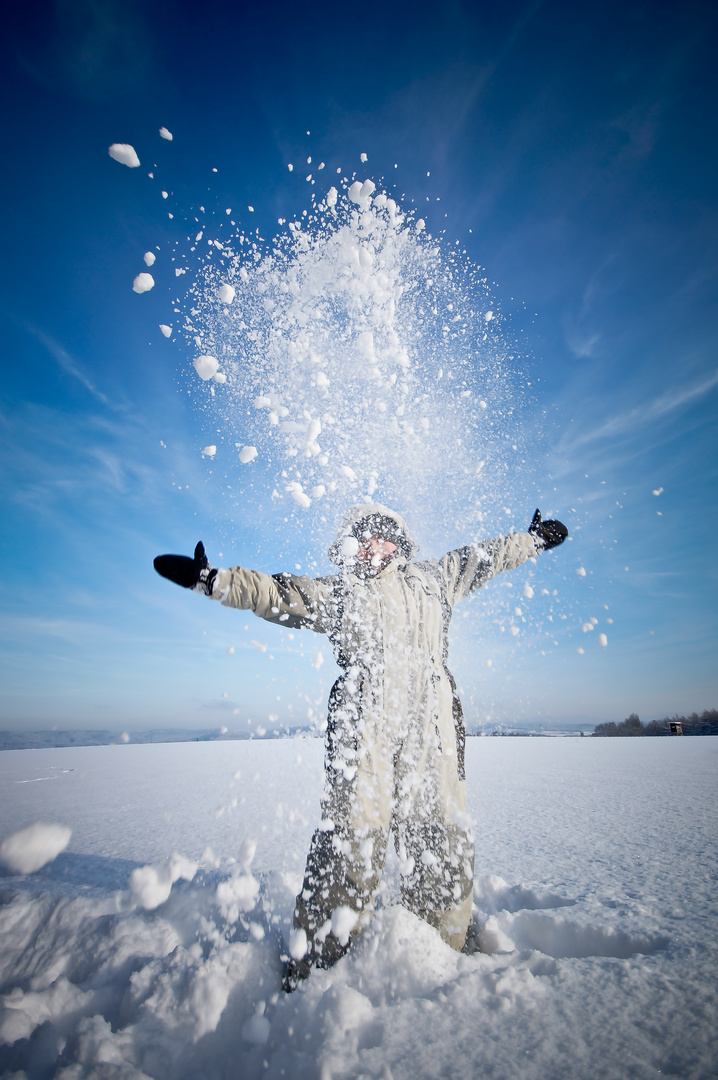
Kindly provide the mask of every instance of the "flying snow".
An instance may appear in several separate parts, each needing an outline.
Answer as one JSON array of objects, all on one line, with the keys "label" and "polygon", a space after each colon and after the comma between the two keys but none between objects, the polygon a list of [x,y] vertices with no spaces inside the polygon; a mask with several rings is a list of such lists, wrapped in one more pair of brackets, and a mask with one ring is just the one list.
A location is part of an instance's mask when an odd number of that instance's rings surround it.
[{"label": "flying snow", "polygon": [[143,257],[145,264],[149,267],[153,266],[156,260],[156,255],[150,251],[146,251]]},{"label": "flying snow", "polygon": [[130,144],[114,143],[108,148],[108,152],[111,158],[131,168],[135,168],[140,166],[140,161],[136,152]]},{"label": "flying snow", "polygon": [[523,401],[516,355],[502,335],[502,321],[490,306],[488,284],[480,269],[427,230],[426,226],[368,178],[337,183],[313,198],[313,206],[268,243],[237,228],[230,242],[224,229],[220,243],[205,229],[208,245],[195,259],[186,295],[180,300],[185,340],[198,353],[193,368],[205,383],[228,377],[219,394],[211,384],[208,395],[196,384],[197,403],[210,414],[213,425],[240,447],[253,446],[267,465],[276,497],[288,499],[294,513],[308,511],[321,498],[333,514],[349,502],[372,496],[428,523],[460,528],[467,540],[480,533],[484,515],[492,513],[508,484],[518,484],[525,447],[518,415]]},{"label": "flying snow", "polygon": [[146,272],[141,272],[134,278],[132,286],[133,291],[139,294],[150,291],[154,287],[155,283],[153,276]]},{"label": "flying snow", "polygon": [[220,301],[226,305],[233,303],[236,293],[235,288],[231,285],[227,284],[223,284],[218,290],[217,294]]},{"label": "flying snow", "polygon": [[211,355],[203,355],[196,356],[193,362],[194,369],[203,381],[208,381],[214,376],[218,369],[219,365],[217,358]]},{"label": "flying snow", "polygon": [[147,865],[135,868],[130,875],[129,883],[132,901],[145,910],[153,910],[168,900],[173,884],[181,878],[187,881],[192,881],[198,869],[197,864],[176,853],[172,853],[169,859],[159,865]]},{"label": "flying snow", "polygon": [[169,141],[173,141],[173,135],[166,127],[162,126],[159,130],[159,135],[164,139]]},{"label": "flying snow", "polygon": [[34,873],[53,860],[68,846],[72,833],[71,829],[61,824],[36,822],[6,837],[0,845],[0,861],[12,873],[25,875]]}]

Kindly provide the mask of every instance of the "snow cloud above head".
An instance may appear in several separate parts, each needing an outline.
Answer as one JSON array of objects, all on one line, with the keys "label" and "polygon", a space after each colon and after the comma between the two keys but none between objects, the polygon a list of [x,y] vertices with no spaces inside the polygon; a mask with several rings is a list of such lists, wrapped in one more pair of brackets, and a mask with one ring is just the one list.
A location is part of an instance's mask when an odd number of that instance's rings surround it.
[{"label": "snow cloud above head", "polygon": [[[185,300],[183,334],[198,355],[193,366],[207,388],[193,382],[196,400],[222,434],[239,446],[253,445],[268,469],[269,481],[295,517],[311,516],[320,499],[324,514],[375,495],[420,520],[444,527],[450,510],[462,530],[473,532],[519,472],[523,453],[518,416],[521,400],[518,356],[508,341],[483,273],[456,248],[433,236],[369,178],[330,188],[314,199],[312,211],[291,222],[270,244],[237,229],[233,237],[220,243],[205,229],[202,252]],[[227,379],[219,388],[210,382],[220,365]]]}]

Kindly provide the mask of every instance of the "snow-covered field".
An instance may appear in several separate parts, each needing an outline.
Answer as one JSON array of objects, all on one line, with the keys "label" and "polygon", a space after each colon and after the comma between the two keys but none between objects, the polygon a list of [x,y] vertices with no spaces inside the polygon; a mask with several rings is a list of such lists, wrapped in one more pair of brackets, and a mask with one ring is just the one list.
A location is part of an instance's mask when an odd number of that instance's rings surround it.
[{"label": "snow-covered field", "polygon": [[469,801],[476,834],[475,922],[482,951],[460,956],[445,946],[432,929],[395,905],[396,867],[388,865],[380,909],[369,932],[333,970],[316,973],[289,998],[280,992],[280,939],[286,935],[322,788],[322,746],[311,740],[97,747],[0,753],[0,840],[38,821],[72,830],[69,842],[53,861],[25,876],[6,868],[47,858],[67,841],[67,832],[37,830],[21,844],[4,843],[0,915],[1,954],[0,1073],[1,1077],[198,1078],[485,1078],[709,1078],[718,1073],[717,739],[482,739],[468,740]]}]

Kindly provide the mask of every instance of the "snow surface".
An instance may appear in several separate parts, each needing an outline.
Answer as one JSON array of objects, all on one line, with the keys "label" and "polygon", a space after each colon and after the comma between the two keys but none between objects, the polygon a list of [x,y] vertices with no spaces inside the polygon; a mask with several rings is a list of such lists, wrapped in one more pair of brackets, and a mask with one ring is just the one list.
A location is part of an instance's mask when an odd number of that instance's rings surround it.
[{"label": "snow surface", "polygon": [[[718,739],[585,739],[473,738],[467,744],[468,793],[477,846],[474,926],[480,950],[465,956],[449,950],[434,930],[396,905],[398,870],[393,855],[387,867],[373,924],[332,970],[315,972],[291,997],[280,992],[281,952],[290,946],[291,913],[313,827],[319,820],[323,748],[318,740],[129,745],[0,753],[0,819],[6,836],[41,820],[73,830],[68,848],[35,874],[0,877],[0,1074],[9,1078],[260,1078],[327,1079],[548,1078],[713,1078],[718,1070],[716,842]],[[348,934],[352,913],[336,911],[336,933]]]}]

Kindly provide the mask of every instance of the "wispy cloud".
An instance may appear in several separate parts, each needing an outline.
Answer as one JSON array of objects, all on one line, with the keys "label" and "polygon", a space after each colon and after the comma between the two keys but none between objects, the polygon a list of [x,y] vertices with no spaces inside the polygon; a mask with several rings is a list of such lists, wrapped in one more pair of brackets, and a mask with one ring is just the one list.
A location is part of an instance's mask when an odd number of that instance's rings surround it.
[{"label": "wispy cloud", "polygon": [[27,332],[42,344],[61,370],[79,381],[89,392],[94,398],[109,408],[119,412],[120,407],[114,403],[101,391],[97,388],[81,366],[61,344],[43,330],[23,320],[16,320]]},{"label": "wispy cloud", "polygon": [[638,430],[687,406],[709,393],[718,383],[718,369],[697,382],[665,392],[653,400],[617,414],[595,427],[571,433],[561,444],[561,448],[564,452],[588,445],[594,442],[615,439],[634,434]]}]

